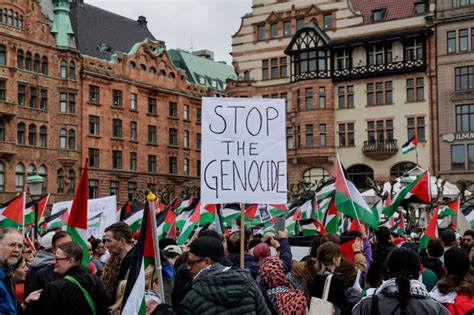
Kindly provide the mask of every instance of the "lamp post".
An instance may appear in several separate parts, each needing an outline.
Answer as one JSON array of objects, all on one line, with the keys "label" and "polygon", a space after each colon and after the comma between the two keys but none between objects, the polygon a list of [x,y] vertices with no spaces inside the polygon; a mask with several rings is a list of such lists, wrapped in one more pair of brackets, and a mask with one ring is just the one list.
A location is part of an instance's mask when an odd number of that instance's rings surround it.
[{"label": "lamp post", "polygon": [[44,181],[43,177],[39,175],[35,172],[31,172],[29,178],[28,176],[26,181],[28,185],[30,194],[34,202],[34,216],[35,220],[34,225],[34,236],[35,240],[37,240],[38,234],[38,204],[39,198],[34,199],[34,197],[40,197],[42,194],[43,185]]}]

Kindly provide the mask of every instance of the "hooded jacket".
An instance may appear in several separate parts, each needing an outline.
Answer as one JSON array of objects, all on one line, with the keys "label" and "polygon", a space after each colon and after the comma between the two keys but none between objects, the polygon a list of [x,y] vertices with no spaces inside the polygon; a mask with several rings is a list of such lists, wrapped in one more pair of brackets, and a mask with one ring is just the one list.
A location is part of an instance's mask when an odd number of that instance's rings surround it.
[{"label": "hooded jacket", "polygon": [[[36,274],[39,270],[49,265],[53,265],[55,261],[54,258],[54,254],[48,251],[40,250],[33,261],[26,276],[25,281],[24,296],[27,297],[31,292],[44,287],[45,286],[37,286]],[[56,280],[56,278],[52,280]]]},{"label": "hooded jacket", "polygon": [[0,266],[0,314],[13,315],[17,314],[16,305],[16,298],[15,298],[12,286],[12,277],[11,273],[2,266]]},{"label": "hooded jacket", "polygon": [[262,294],[257,285],[248,272],[244,270],[225,267],[219,263],[215,263],[208,268],[201,271],[193,280],[192,289],[186,296],[180,306],[180,314],[218,314],[222,315],[229,314],[237,314],[241,315],[248,314],[259,314],[270,315]]}]

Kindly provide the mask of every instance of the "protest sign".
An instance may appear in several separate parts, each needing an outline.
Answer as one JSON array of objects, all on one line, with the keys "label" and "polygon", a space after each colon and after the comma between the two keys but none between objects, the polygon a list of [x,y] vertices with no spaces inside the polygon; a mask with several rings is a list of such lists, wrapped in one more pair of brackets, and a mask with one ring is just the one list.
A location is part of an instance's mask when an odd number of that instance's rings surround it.
[{"label": "protest sign", "polygon": [[231,203],[287,203],[287,163],[285,134],[286,126],[284,99],[230,98],[203,98],[202,111],[201,179],[201,202],[210,204]]}]

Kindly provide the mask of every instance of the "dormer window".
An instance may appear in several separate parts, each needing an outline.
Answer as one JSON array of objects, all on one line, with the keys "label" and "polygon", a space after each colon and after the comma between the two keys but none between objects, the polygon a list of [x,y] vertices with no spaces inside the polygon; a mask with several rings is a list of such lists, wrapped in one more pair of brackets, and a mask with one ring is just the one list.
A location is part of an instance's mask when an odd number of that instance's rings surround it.
[{"label": "dormer window", "polygon": [[383,8],[381,9],[377,9],[372,11],[372,21],[379,21],[383,20],[385,16],[386,10],[387,9]]},{"label": "dormer window", "polygon": [[427,5],[426,1],[422,0],[419,0],[415,2],[414,7],[414,13],[417,14],[421,14],[426,12],[427,10]]}]

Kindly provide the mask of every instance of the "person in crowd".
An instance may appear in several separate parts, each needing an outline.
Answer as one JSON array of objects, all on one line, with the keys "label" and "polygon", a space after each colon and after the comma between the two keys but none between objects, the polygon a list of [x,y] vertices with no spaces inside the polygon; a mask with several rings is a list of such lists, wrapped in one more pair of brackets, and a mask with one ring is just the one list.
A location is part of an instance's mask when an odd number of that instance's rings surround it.
[{"label": "person in crowd", "polygon": [[[453,247],[457,247],[458,245],[455,232],[451,229],[447,228],[440,233],[440,239],[441,239],[443,243],[444,251],[445,252],[451,248]],[[444,255],[440,258],[443,263],[444,261]]]},{"label": "person in crowd", "polygon": [[265,243],[261,242],[254,247],[252,253],[253,251],[253,256],[257,258],[259,261],[259,262],[264,259],[271,256],[271,250],[269,245]]},{"label": "person in crowd", "polygon": [[374,295],[362,299],[354,308],[352,312],[353,315],[388,314],[410,314],[443,315],[449,315],[449,313],[443,305],[430,299],[429,294],[424,285],[417,280],[420,275],[420,266],[418,254],[412,250],[405,248],[397,248],[390,252],[388,257],[387,264],[390,279],[382,283]]},{"label": "person in crowd", "polygon": [[[159,286],[158,277],[155,266],[149,264],[145,270],[145,291],[146,313],[149,314],[155,315],[162,314],[175,314],[168,304],[163,304],[160,294],[160,290]],[[166,302],[171,301],[167,295],[166,291],[168,291],[165,284],[165,294]],[[172,244],[167,246],[173,246]]]},{"label": "person in crowd", "polygon": [[[259,273],[261,285],[270,303],[269,308],[273,308],[281,315],[302,314],[306,314],[308,307],[307,299],[304,292],[293,288],[285,276],[283,263],[280,258],[270,255],[261,260]],[[255,249],[260,245],[259,243]]]},{"label": "person in crowd", "polygon": [[166,257],[171,264],[174,265],[179,256],[183,253],[182,249],[179,246],[175,245],[169,245],[165,247],[164,250]]},{"label": "person in crowd", "polygon": [[113,279],[109,279],[113,288],[113,291],[110,297],[114,301],[116,297],[116,289],[119,283],[126,278],[126,274],[130,267],[132,262],[132,233],[129,226],[123,222],[116,222],[105,229],[105,245],[112,255],[118,256],[120,260],[120,264],[115,276]]},{"label": "person in crowd", "polygon": [[439,280],[444,276],[445,272],[443,268],[443,264],[440,258],[444,255],[443,242],[439,239],[430,240],[426,249],[426,255],[420,255],[420,259],[423,267],[427,268],[433,271],[436,275]]},{"label": "person in crowd", "polygon": [[102,273],[103,269],[103,265],[100,261],[101,256],[104,254],[105,250],[105,246],[101,239],[90,239],[92,255],[90,257],[91,262],[94,264],[97,270],[97,274],[96,275],[100,277]]},{"label": "person in crowd", "polygon": [[381,267],[384,262],[392,250],[396,249],[392,242],[392,238],[389,229],[384,226],[380,226],[375,233],[376,240],[376,244],[372,251],[372,263],[367,273],[367,280],[372,286],[376,287],[378,286],[377,281],[381,280]]},{"label": "person in crowd", "polygon": [[111,315],[121,315],[121,308],[125,291],[127,281],[125,280],[124,280],[120,282],[118,287],[117,290],[117,297],[115,303],[111,305],[109,309]]},{"label": "person in crowd", "polygon": [[305,292],[308,302],[310,299],[309,288],[310,288],[313,277],[316,273],[316,263],[317,251],[321,243],[322,235],[315,235],[311,241],[309,255],[305,257],[299,262],[293,262],[291,270],[287,275],[290,283],[293,287]]},{"label": "person in crowd", "polygon": [[14,273],[15,285],[16,297],[18,302],[18,306],[22,304],[24,299],[24,283],[28,269],[28,267],[26,261],[23,256],[20,256],[20,258],[17,263],[14,267]]},{"label": "person in crowd", "polygon": [[466,252],[469,255],[474,246],[474,231],[472,230],[466,230],[463,235],[461,246]]},{"label": "person in crowd", "polygon": [[11,270],[11,267],[17,264],[21,256],[21,251],[23,247],[23,237],[20,231],[12,228],[8,228],[4,229],[0,229],[0,314],[11,315],[17,315],[17,306],[15,294],[15,288],[14,277]]},{"label": "person in crowd", "polygon": [[345,315],[350,313],[352,307],[358,300],[359,295],[354,295],[354,291],[346,290],[344,280],[339,274],[335,273],[336,268],[340,266],[341,258],[341,253],[340,248],[335,242],[327,241],[319,246],[317,253],[316,272],[317,272],[314,276],[310,287],[309,292],[312,297],[322,298],[326,278],[330,275],[332,275],[328,297],[328,301],[332,303],[335,306],[337,314]]},{"label": "person in crowd", "polygon": [[463,315],[474,310],[474,272],[471,267],[468,255],[462,248],[450,248],[444,255],[444,267],[446,270],[446,276],[439,280],[436,287],[430,292],[430,296],[435,300],[445,305],[448,309],[451,315]]},{"label": "person in crowd", "polygon": [[43,315],[65,314],[74,315],[99,314],[108,315],[109,300],[102,283],[96,276],[92,275],[83,268],[79,268],[83,255],[83,248],[78,244],[73,242],[69,242],[58,245],[55,256],[54,272],[60,275],[61,279],[54,281],[49,284],[42,290],[33,291],[25,300],[25,304],[38,299],[38,312],[34,314]]},{"label": "person in crowd", "polygon": [[35,255],[30,247],[26,245],[24,245],[22,253],[26,263],[28,267],[29,267],[34,260],[35,259]]},{"label": "person in crowd", "polygon": [[190,272],[194,277],[191,289],[181,303],[179,308],[181,313],[186,314],[218,314],[227,313],[237,314],[241,313],[256,314],[270,314],[260,289],[247,271],[224,266],[227,260],[224,254],[224,248],[222,243],[214,237],[204,236],[196,239],[191,243],[188,261],[188,267]]},{"label": "person in crowd", "polygon": [[[109,297],[115,296],[115,290],[117,290],[116,281],[118,274],[120,269],[121,259],[119,255],[111,255],[104,267],[101,277],[103,283]],[[114,300],[112,297],[111,299],[113,302]]]}]

